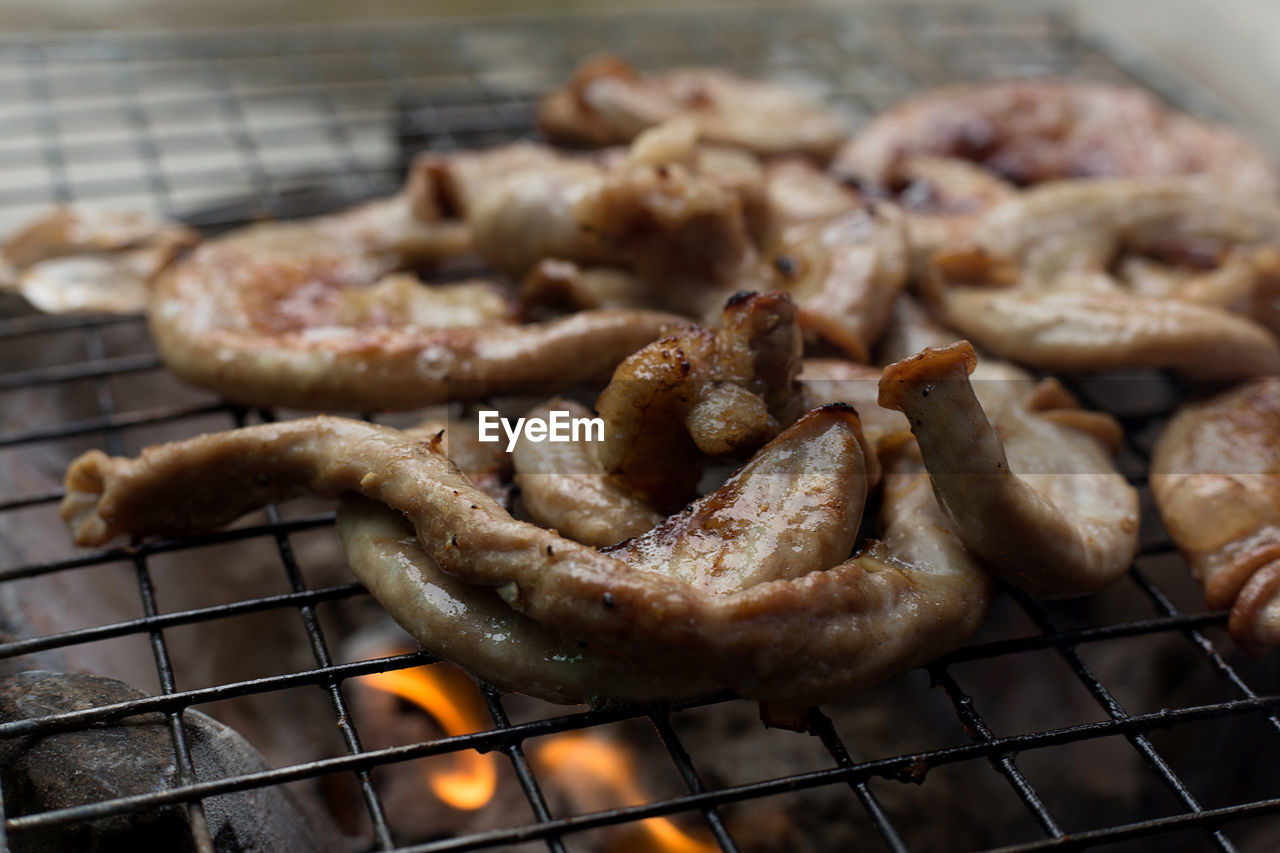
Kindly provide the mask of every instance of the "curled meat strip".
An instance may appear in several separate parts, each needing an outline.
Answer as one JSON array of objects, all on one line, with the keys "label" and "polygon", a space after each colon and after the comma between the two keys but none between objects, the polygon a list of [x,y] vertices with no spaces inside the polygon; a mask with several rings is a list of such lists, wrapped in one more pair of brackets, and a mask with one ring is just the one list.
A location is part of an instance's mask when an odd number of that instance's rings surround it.
[{"label": "curled meat strip", "polygon": [[1201,181],[1183,177],[1081,181],[1050,185],[1030,191],[990,211],[963,242],[935,251],[925,287],[942,320],[997,355],[1045,369],[1086,370],[1121,366],[1168,367],[1205,377],[1242,377],[1280,370],[1280,346],[1267,330],[1238,312],[1250,313],[1278,327],[1273,302],[1280,284],[1280,207],[1268,199],[1230,194]]},{"label": "curled meat strip", "polygon": [[1157,175],[1205,174],[1218,182],[1246,191],[1274,191],[1280,187],[1280,178],[1264,153],[1250,142],[1225,129],[1211,126],[1161,105],[1151,94],[1136,88],[1100,83],[1058,80],[1014,80],[944,87],[917,95],[879,115],[838,153],[832,168],[868,186],[892,187],[904,162],[923,155],[969,160],[1022,187],[1060,179]]},{"label": "curled meat strip", "polygon": [[[356,496],[346,496],[338,508],[336,528],[345,554],[356,576],[387,609],[389,614],[426,648],[466,668],[489,683],[556,702],[600,705],[618,701],[689,698],[715,691],[714,681],[670,660],[659,665],[630,660],[597,646],[589,646],[555,633],[509,607],[492,588],[464,583],[444,573],[419,545],[403,515],[385,506]],[[579,541],[588,541],[572,532],[595,532],[605,545],[624,537],[610,534],[631,524],[635,536],[655,525],[662,518],[617,489],[609,490],[602,477],[587,476],[595,456],[582,456],[586,443],[531,443],[522,439],[510,455],[500,443],[480,441],[474,421],[431,419],[403,432],[446,455],[467,478],[501,505],[507,506],[512,462],[526,472],[516,478],[526,510],[547,500],[558,501],[570,524],[559,532]],[[526,417],[545,416],[554,408],[576,416],[589,416],[589,410],[573,401],[553,400],[530,411]],[[547,496],[539,486],[566,477],[574,481],[573,499],[558,490]],[[531,450],[551,478],[529,473]],[[618,511],[629,504],[647,523],[635,530],[635,518]]]},{"label": "curled meat strip", "polygon": [[59,207],[13,234],[0,251],[0,288],[18,291],[35,307],[48,313],[79,312],[129,313],[145,311],[153,279],[180,254],[198,242],[198,234],[181,224],[139,213]]},{"label": "curled meat strip", "polygon": [[826,161],[845,137],[839,122],[827,109],[784,87],[745,79],[720,70],[692,68],[645,75],[617,57],[603,56],[585,61],[574,73],[566,86],[547,95],[538,106],[538,124],[552,141],[598,146],[628,142],[647,128],[681,116],[696,121],[699,131],[709,141],[744,148],[763,156],[801,154]]},{"label": "curled meat strip", "polygon": [[488,684],[564,704],[586,703],[597,707],[617,702],[686,699],[711,694],[720,686],[715,676],[674,660],[655,663],[632,660],[597,644],[586,644],[557,633],[507,605],[493,588],[465,583],[445,573],[416,540],[411,526],[396,512],[374,502],[350,496],[340,503],[336,527],[346,556],[356,576],[387,610],[423,647],[458,664]]},{"label": "curled meat strip", "polygon": [[1105,445],[1118,439],[1118,425],[1105,415],[1079,411],[1070,396],[1057,384],[1035,386],[1021,371],[988,364],[975,385],[968,380],[978,363],[967,341],[931,349],[886,367],[880,386],[880,404],[905,413],[938,497],[962,542],[1003,577],[1035,594],[1056,596],[1092,593],[1110,584],[1128,569],[1137,550],[1138,494],[1115,469]]},{"label": "curled meat strip", "polygon": [[[570,641],[509,607],[489,588],[466,584],[444,573],[413,537],[412,528],[397,514],[372,502],[347,499],[338,513],[338,530],[350,563],[365,585],[424,646],[452,659],[488,682],[555,701],[600,704],[621,700],[677,699],[709,693],[726,682],[685,657],[639,662],[601,646]],[[562,522],[559,532],[586,543],[594,531],[604,543],[618,540],[617,530],[630,529],[629,537],[639,535],[662,520],[650,509],[620,490],[609,490],[607,478],[585,444],[533,444],[521,441],[514,459],[526,506],[545,499],[541,484],[555,482],[547,494],[560,505],[552,511]],[[968,633],[986,609],[986,585],[968,555],[956,547],[932,497],[918,456],[897,458],[886,488],[880,519],[885,531],[883,547],[912,564],[952,562],[969,580],[964,603],[973,621],[957,629]],[[669,561],[674,536],[643,550],[649,564]],[[589,413],[583,406],[558,400],[532,411],[531,416],[555,407],[581,416]],[[542,467],[530,478],[522,453],[535,452]],[[729,592],[736,582],[727,575],[732,565],[711,576]],[[789,695],[787,702],[819,701],[830,693]],[[574,490],[558,488],[566,479],[575,482]]]},{"label": "curled meat strip", "polygon": [[123,533],[173,535],[221,525],[256,506],[307,490],[327,497],[353,491],[405,515],[426,555],[448,574],[466,583],[495,588],[505,602],[558,634],[601,645],[638,661],[677,661],[744,695],[796,704],[824,701],[945,652],[971,633],[985,612],[989,592],[981,571],[961,547],[929,495],[922,472],[907,468],[886,494],[882,539],[846,561],[854,544],[867,486],[857,417],[845,406],[814,410],[768,444],[721,488],[637,538],[603,553],[513,518],[434,448],[389,428],[331,417],[256,426],[147,449],[139,459],[111,459],[97,450],[84,455],[69,468],[63,513],[80,545],[102,544]]},{"label": "curled meat strip", "polygon": [[406,408],[522,387],[530,383],[562,384],[604,375],[626,355],[683,321],[670,315],[630,310],[587,312],[544,324],[518,325],[511,321],[512,307],[491,283],[475,281],[431,287],[394,271],[456,252],[460,239],[456,224],[421,220],[408,193],[307,222],[255,225],[207,242],[160,277],[153,296],[149,321],[161,356],[177,376],[243,403],[355,409]]},{"label": "curled meat strip", "polygon": [[1234,640],[1245,650],[1258,654],[1280,643],[1280,444],[1280,378],[1270,377],[1248,382],[1209,399],[1188,404],[1173,416],[1158,439],[1152,462],[1151,489],[1164,523],[1204,588],[1206,604],[1210,609],[1230,609],[1229,630]]},{"label": "curled meat strip", "polygon": [[[1121,427],[1106,414],[1086,410],[1054,379],[1037,382],[1015,368],[987,358],[976,365],[971,386],[965,370],[971,367],[972,349],[924,317],[917,304],[904,298],[896,323],[899,342],[931,348],[884,369],[825,359],[806,359],[800,378],[807,406],[843,401],[858,409],[867,439],[881,454],[917,444],[912,435],[925,436],[919,443],[941,502],[966,546],[989,562],[1002,576],[1040,595],[1078,594],[1107,585],[1129,566],[1136,544],[1137,516],[1136,494],[1115,471],[1106,451],[1118,448]],[[1024,508],[1019,515],[1008,514],[997,501],[1012,501]],[[987,470],[1006,472],[997,478],[987,476]],[[1094,527],[1108,532],[1094,539]]]}]

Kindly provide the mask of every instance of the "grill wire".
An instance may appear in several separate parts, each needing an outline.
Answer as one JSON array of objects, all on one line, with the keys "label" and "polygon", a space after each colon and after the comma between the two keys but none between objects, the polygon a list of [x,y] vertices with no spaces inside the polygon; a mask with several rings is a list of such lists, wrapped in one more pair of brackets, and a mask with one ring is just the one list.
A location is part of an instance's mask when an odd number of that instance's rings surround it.
[{"label": "grill wire", "polygon": [[[724,852],[738,850],[720,808],[820,786],[848,786],[890,851],[910,848],[869,785],[872,780],[910,780],[935,767],[983,760],[1007,782],[1042,834],[1007,850],[1080,849],[1193,830],[1207,849],[1235,850],[1229,832],[1237,822],[1280,813],[1280,798],[1205,807],[1151,743],[1152,731],[1217,718],[1253,716],[1271,730],[1259,751],[1280,745],[1279,697],[1218,641],[1225,613],[1188,612],[1137,566],[1128,578],[1148,603],[1151,615],[1114,624],[1058,627],[1053,608],[1006,587],[1002,591],[1040,632],[970,645],[927,667],[933,688],[945,694],[970,739],[924,752],[860,761],[821,711],[809,721],[831,759],[831,767],[719,787],[708,786],[670,721],[682,709],[729,699],[565,713],[527,722],[510,722],[499,692],[480,686],[493,724],[487,731],[374,750],[365,749],[347,707],[344,683],[358,676],[434,662],[426,651],[335,664],[316,614],[317,605],[367,595],[357,583],[309,589],[291,547],[291,536],[332,525],[332,512],[283,518],[272,508],[265,523],[174,541],[154,541],[90,552],[71,551],[54,560],[0,568],[0,584],[123,561],[133,567],[143,614],[140,618],[1,643],[0,660],[114,638],[141,635],[149,640],[161,692],[135,701],[0,724],[0,740],[82,728],[148,713],[162,713],[172,733],[179,783],[171,789],[3,820],[0,849],[22,833],[175,804],[187,808],[197,850],[213,850],[201,803],[217,795],[338,774],[354,774],[372,827],[373,849],[407,851],[495,849],[536,840],[558,853],[577,832],[664,815],[696,813]],[[789,82],[824,98],[856,122],[913,90],[967,77],[1056,74],[1144,83],[1185,107],[1214,118],[1229,117],[1208,93],[1159,69],[1120,59],[1061,19],[1017,7],[894,3],[833,9],[539,18],[511,21],[167,35],[129,34],[0,42],[0,97],[8,102],[0,127],[35,144],[0,148],[0,215],[6,228],[55,200],[160,210],[213,231],[262,217],[313,214],[396,187],[412,151],[482,146],[530,134],[534,95],[566,74],[580,56],[607,47],[647,67],[710,63]],[[131,411],[116,404],[111,378],[163,370],[153,351],[110,355],[103,331],[146,336],[141,317],[53,317],[34,314],[12,296],[0,300],[0,343],[36,349],[53,335],[80,335],[84,359],[0,372],[0,393],[49,392],[65,383],[88,382],[96,415],[0,433],[5,451],[82,436],[118,455],[133,430],[169,423],[179,436],[196,432],[190,422],[216,415],[229,427],[277,416],[212,400]],[[473,748],[505,755],[533,814],[531,823],[398,847],[371,771],[393,763]],[[325,692],[347,750],[343,755],[226,778],[197,780],[184,733],[183,711],[217,701],[303,687]],[[522,746],[530,738],[633,719],[651,722],[687,792],[641,805],[554,817]],[[1115,736],[1125,739],[1174,796],[1180,808],[1164,816],[1067,833],[1018,764],[1019,754]],[[300,671],[180,691],[165,639],[166,629],[259,612],[291,610],[301,619],[315,664]],[[952,670],[957,664],[1048,650],[1064,662],[1104,714],[1101,721],[1004,736],[984,719]],[[1159,634],[1181,635],[1217,676],[1219,701],[1129,714],[1080,656],[1078,646]],[[199,608],[161,612],[148,563],[154,556],[259,539],[275,542],[290,591]],[[211,135],[183,117],[190,98],[166,91],[162,77],[189,75],[220,132]],[[1125,419],[1131,478],[1143,487],[1149,415]],[[60,490],[0,496],[0,514],[53,505]],[[1172,552],[1163,538],[1144,546],[1143,557]],[[260,120],[284,98],[294,111]],[[272,84],[254,88],[265,67]],[[1091,404],[1088,384],[1072,385]],[[77,168],[82,161],[103,166],[96,172]],[[318,181],[335,195],[311,193]]]}]

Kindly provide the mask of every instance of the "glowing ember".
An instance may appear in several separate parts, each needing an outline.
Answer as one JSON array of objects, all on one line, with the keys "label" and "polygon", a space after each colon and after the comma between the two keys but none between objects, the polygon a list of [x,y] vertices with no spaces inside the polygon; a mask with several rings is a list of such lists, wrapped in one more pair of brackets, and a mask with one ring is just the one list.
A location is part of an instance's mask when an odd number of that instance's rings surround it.
[{"label": "glowing ember", "polygon": [[[540,745],[534,755],[535,760],[549,771],[556,774],[557,780],[570,790],[578,804],[594,810],[643,804],[649,799],[638,785],[630,758],[621,746],[585,733],[575,732],[553,738]],[[645,835],[643,842],[625,845],[628,850],[649,853],[711,853],[720,849],[715,844],[691,836],[665,817],[646,819],[639,824]]]},{"label": "glowing ember", "polygon": [[[448,664],[441,663],[411,669],[378,673],[363,677],[364,683],[414,703],[431,715],[449,737],[488,729],[489,723],[480,694],[472,680],[458,668]],[[497,773],[495,756],[470,750],[452,754],[452,768],[447,770],[430,767],[426,770],[427,784],[441,801],[460,810],[480,809],[491,800],[496,789]]]}]

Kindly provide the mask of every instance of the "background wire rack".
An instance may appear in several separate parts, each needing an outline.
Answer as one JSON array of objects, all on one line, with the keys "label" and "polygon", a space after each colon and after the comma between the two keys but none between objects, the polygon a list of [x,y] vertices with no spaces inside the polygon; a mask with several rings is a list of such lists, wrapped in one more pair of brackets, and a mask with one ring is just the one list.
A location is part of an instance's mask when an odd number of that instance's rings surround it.
[{"label": "background wire rack", "polygon": [[[979,640],[927,668],[934,690],[944,694],[968,737],[922,752],[864,760],[821,712],[810,720],[831,760],[826,768],[739,784],[709,785],[670,719],[682,709],[666,705],[569,712],[530,722],[510,721],[500,694],[482,687],[493,725],[483,732],[376,750],[364,749],[343,686],[357,676],[432,662],[426,651],[353,662],[335,662],[316,610],[327,602],[367,595],[358,584],[309,587],[290,538],[332,524],[332,512],[285,516],[271,509],[264,522],[200,537],[78,552],[66,540],[33,562],[6,546],[0,584],[124,561],[131,569],[143,615],[132,620],[0,642],[0,659],[22,670],[24,655],[127,635],[147,638],[159,688],[149,699],[0,725],[0,740],[159,712],[171,728],[180,783],[169,790],[45,813],[5,816],[0,850],[24,832],[174,804],[187,808],[197,849],[212,850],[201,802],[221,794],[334,774],[354,774],[372,827],[372,849],[411,851],[495,849],[533,841],[557,852],[582,831],[663,815],[693,813],[725,852],[739,849],[721,810],[807,788],[843,785],[877,830],[866,842],[896,851],[913,849],[902,819],[881,807],[873,781],[918,779],[929,769],[965,762],[984,764],[1005,780],[1037,830],[1010,850],[1074,849],[1154,838],[1182,849],[1236,850],[1237,830],[1280,813],[1280,789],[1262,786],[1257,797],[1221,803],[1186,781],[1153,741],[1153,734],[1209,720],[1251,718],[1261,722],[1254,750],[1275,757],[1280,744],[1275,672],[1238,656],[1220,631],[1226,615],[1199,610],[1194,587],[1172,590],[1142,567],[1144,559],[1172,554],[1162,533],[1146,536],[1142,556],[1125,583],[1146,610],[1115,621],[1080,621],[1071,605],[1047,604],[1004,589],[1000,602],[1023,613],[1034,627],[1018,636]],[[1160,68],[1133,66],[1054,16],[1009,5],[891,3],[836,9],[797,8],[538,18],[379,27],[305,28],[199,34],[113,34],[0,40],[0,229],[7,230],[55,201],[160,211],[213,231],[265,217],[315,214],[397,187],[413,151],[483,146],[533,135],[531,116],[536,95],[563,78],[581,57],[607,48],[649,68],[708,63],[785,82],[835,105],[853,125],[914,90],[958,79],[1053,74],[1144,83],[1181,106],[1214,119],[1232,118],[1210,94]],[[57,317],[37,315],[10,295],[0,299],[0,454],[48,453],[47,477],[3,482],[0,520],[31,510],[54,512],[69,438],[119,454],[162,425],[168,438],[272,416],[191,392],[180,404],[131,408],[113,383],[162,373],[140,317]],[[685,792],[641,805],[584,814],[554,815],[522,746],[530,738],[633,718],[650,721],[684,784]],[[324,692],[342,736],[346,754],[230,778],[196,779],[184,733],[183,711],[230,698],[303,687]],[[381,766],[474,747],[506,756],[534,817],[517,826],[399,846],[371,771]],[[1064,825],[1018,762],[1029,753],[1057,747],[1068,763],[1078,746],[1108,738],[1127,743],[1173,798],[1164,813],[1095,826]],[[166,630],[267,610],[297,611],[315,661],[300,671],[185,689],[169,658]],[[982,715],[959,670],[966,664],[1034,653],[1053,654],[1096,704],[1096,720],[1007,734]],[[289,586],[286,593],[167,613],[160,608],[149,562],[159,555],[251,541],[273,542]],[[1104,684],[1087,661],[1087,648],[1150,635],[1178,636],[1214,675],[1213,700],[1130,712],[1119,697],[1123,684]],[[1146,413],[1127,418],[1127,467],[1140,486],[1154,420]],[[82,408],[52,420],[39,401],[73,384],[84,389]]]}]

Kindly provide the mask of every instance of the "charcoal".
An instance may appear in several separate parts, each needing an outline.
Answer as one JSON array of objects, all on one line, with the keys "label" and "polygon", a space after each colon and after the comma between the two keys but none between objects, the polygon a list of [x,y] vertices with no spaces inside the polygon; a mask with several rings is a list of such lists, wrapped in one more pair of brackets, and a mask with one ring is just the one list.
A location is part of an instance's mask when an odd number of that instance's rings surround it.
[{"label": "charcoal", "polygon": [[[0,741],[0,783],[3,787],[6,815],[12,817],[163,790],[178,785],[178,767],[169,724],[161,714],[144,714],[93,727]],[[203,804],[216,851],[338,851],[341,835],[326,817],[301,804],[287,788],[265,787],[210,798]],[[145,850],[192,851],[195,847],[185,805],[178,804],[17,833],[10,839],[13,851],[92,851],[96,853]],[[147,694],[123,682],[89,675],[31,671],[0,679],[0,723],[140,699]],[[210,780],[265,770],[267,765],[257,751],[236,731],[197,711],[184,713],[185,735],[197,779]]]}]

